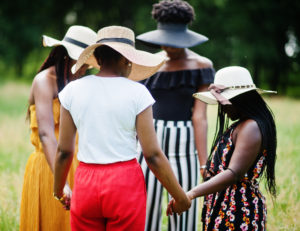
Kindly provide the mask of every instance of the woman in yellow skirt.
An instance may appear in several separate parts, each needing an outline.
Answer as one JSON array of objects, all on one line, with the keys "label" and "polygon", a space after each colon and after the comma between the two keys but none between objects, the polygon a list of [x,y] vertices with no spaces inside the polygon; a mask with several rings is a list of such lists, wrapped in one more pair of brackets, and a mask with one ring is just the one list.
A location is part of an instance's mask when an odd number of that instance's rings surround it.
[{"label": "woman in yellow skirt", "polygon": [[[60,104],[57,97],[59,93],[69,81],[75,79],[84,74],[88,66],[86,65],[74,75],[71,72],[71,68],[85,47],[96,42],[96,38],[97,34],[92,30],[86,27],[80,26],[71,26],[67,32],[63,40],[60,41],[47,36],[43,36],[43,42],[44,46],[54,47],[36,75],[33,81],[29,98],[29,105],[28,115],[30,120],[31,136],[31,142],[34,146],[35,150],[30,156],[25,169],[23,188],[20,213],[20,231],[35,231],[39,230],[64,231],[70,230],[69,212],[63,209],[58,201],[55,200],[52,194],[53,190],[53,180],[54,160],[56,152],[59,131]],[[68,181],[64,188],[65,194],[70,194],[73,183],[74,173],[77,166],[77,160],[74,159],[68,177]]]}]

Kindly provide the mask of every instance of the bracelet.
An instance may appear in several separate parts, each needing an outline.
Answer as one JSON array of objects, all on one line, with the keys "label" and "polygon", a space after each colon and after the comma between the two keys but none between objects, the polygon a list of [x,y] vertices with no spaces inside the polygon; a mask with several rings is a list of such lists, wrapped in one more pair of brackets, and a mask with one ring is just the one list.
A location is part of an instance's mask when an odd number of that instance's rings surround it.
[{"label": "bracelet", "polygon": [[57,200],[61,202],[64,200],[64,195],[61,197],[59,198],[53,191],[53,197]]},{"label": "bracelet", "polygon": [[206,165],[202,165],[201,164],[200,169],[206,169]]},{"label": "bracelet", "polygon": [[238,176],[235,171],[230,168],[227,168],[227,170],[228,170],[233,174],[236,181],[238,181],[239,177],[238,179]]}]

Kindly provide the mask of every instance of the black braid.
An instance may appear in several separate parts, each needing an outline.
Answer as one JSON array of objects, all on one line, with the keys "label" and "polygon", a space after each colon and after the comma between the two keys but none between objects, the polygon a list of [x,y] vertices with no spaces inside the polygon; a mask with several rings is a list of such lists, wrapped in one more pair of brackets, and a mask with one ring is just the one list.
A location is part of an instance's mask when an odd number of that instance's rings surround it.
[{"label": "black braid", "polygon": [[168,0],[164,0],[153,5],[152,13],[152,17],[159,22],[166,23],[179,23],[188,24],[192,22],[194,20],[195,16],[194,10],[193,8],[188,2],[179,0],[173,0],[175,1]]},{"label": "black braid", "polygon": [[[56,73],[57,79],[56,78],[58,88],[58,92],[60,92],[65,86],[69,81],[70,75],[69,77],[70,62],[70,58],[65,47],[63,46],[57,46],[52,49],[50,53],[42,65],[39,70],[38,73],[50,67],[51,66],[55,66]],[[64,68],[67,66],[67,69]]]},{"label": "black braid", "polygon": [[[266,150],[267,153],[266,158],[266,167],[263,171],[265,176],[267,180],[267,188],[272,196],[276,197],[275,167],[277,142],[276,127],[273,114],[271,110],[261,96],[255,91],[250,91],[230,99],[230,101],[234,107],[238,110],[239,115],[244,118],[251,119],[255,120],[258,125],[262,135],[262,151]],[[216,133],[215,137],[211,151],[212,152],[220,136],[224,131],[224,121],[225,115],[223,110],[221,106],[219,106],[218,119]],[[209,160],[209,162],[211,158],[211,154]]]},{"label": "black braid", "polygon": [[276,127],[273,114],[271,110],[260,95],[254,90],[240,95],[230,100],[234,107],[238,109],[242,114],[248,118],[256,121],[258,125],[262,135],[262,149],[267,151],[266,160],[266,169],[265,174],[267,181],[268,190],[272,196],[276,197],[275,167],[277,142]]}]

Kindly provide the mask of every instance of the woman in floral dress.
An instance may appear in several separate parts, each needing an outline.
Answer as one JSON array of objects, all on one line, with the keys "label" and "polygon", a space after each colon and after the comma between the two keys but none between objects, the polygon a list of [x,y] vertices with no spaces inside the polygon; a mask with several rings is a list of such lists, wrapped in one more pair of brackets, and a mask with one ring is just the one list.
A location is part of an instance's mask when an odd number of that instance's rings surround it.
[{"label": "woman in floral dress", "polygon": [[[191,200],[204,195],[204,204],[202,214],[203,230],[266,230],[266,217],[267,213],[265,199],[259,189],[259,176],[266,175],[267,188],[274,197],[276,196],[275,177],[274,171],[276,155],[276,127],[272,113],[263,99],[257,92],[274,93],[270,91],[266,91],[256,88],[247,69],[240,67],[227,67],[218,71],[215,76],[215,81],[210,87],[210,92],[197,93],[193,95],[204,102],[212,104],[219,103],[218,116],[218,126],[212,148],[211,154],[207,163],[205,182],[190,190],[187,194]],[[167,213],[172,214],[172,206],[177,203],[170,201]],[[235,122],[228,128],[228,118]]]}]

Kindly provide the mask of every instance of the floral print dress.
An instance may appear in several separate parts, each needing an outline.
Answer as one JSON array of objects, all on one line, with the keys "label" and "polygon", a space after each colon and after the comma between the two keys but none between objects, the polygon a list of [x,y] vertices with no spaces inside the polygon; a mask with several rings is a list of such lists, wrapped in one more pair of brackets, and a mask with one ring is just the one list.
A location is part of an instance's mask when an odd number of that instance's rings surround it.
[{"label": "floral print dress", "polygon": [[[203,231],[247,230],[260,230],[258,231],[266,230],[266,216],[267,212],[264,198],[259,190],[259,182],[257,181],[263,171],[265,164],[266,151],[263,151],[257,158],[254,164],[250,168],[248,172],[237,183],[230,186],[223,190],[223,191],[208,195],[204,197],[204,204],[202,213]],[[234,145],[232,141],[233,132],[239,122],[237,122],[228,129],[219,140],[212,154],[210,161],[208,162],[207,169],[210,175],[207,179],[226,170],[228,166],[234,150]]]}]

